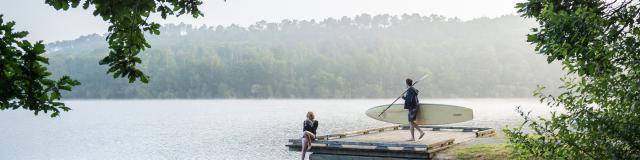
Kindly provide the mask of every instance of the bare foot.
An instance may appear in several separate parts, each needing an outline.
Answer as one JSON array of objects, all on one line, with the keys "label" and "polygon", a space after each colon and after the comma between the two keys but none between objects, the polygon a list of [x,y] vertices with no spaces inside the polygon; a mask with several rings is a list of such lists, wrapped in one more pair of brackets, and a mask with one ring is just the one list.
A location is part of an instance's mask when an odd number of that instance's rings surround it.
[{"label": "bare foot", "polygon": [[422,132],[421,133],[418,139],[419,140],[421,140],[425,134],[426,133]]}]

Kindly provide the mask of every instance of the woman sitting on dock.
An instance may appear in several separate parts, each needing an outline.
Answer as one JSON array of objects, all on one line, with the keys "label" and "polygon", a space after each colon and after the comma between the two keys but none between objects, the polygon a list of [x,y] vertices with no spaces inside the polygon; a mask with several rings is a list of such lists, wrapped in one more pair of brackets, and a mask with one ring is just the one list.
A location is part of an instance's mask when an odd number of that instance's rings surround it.
[{"label": "woman sitting on dock", "polygon": [[315,139],[316,134],[316,130],[318,126],[318,122],[319,121],[315,120],[315,116],[313,112],[308,112],[306,116],[307,116],[307,121],[306,119],[303,123],[303,136],[301,146],[302,144],[302,160],[306,159],[305,158],[306,151],[310,150],[311,148],[311,144]]}]

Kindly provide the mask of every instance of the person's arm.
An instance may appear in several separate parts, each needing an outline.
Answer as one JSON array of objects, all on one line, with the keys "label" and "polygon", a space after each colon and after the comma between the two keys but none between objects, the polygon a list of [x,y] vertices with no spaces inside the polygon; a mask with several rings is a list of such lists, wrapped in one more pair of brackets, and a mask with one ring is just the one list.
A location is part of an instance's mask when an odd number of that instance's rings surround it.
[{"label": "person's arm", "polygon": [[412,100],[415,106],[419,106],[418,94],[418,90],[414,88],[413,89],[413,93],[412,97],[413,96]]},{"label": "person's arm", "polygon": [[309,126],[307,120],[303,121],[303,132],[306,131],[310,130],[309,129]]},{"label": "person's arm", "polygon": [[314,121],[314,126],[312,127],[314,132],[317,130],[318,126],[318,121]]}]

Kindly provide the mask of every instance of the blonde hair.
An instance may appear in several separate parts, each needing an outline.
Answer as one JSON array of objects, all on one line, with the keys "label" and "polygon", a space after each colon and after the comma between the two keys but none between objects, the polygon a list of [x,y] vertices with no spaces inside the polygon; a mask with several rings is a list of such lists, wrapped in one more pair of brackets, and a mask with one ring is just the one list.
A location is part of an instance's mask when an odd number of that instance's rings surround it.
[{"label": "blonde hair", "polygon": [[315,119],[315,114],[313,112],[309,111],[306,116],[307,116],[308,119],[313,120]]}]

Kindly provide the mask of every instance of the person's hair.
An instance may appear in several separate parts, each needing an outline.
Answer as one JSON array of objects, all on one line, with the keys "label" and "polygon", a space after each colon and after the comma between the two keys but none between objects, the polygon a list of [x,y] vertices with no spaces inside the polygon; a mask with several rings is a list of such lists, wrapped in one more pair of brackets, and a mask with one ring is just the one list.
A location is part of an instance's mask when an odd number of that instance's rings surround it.
[{"label": "person's hair", "polygon": [[406,79],[406,83],[408,86],[412,86],[413,84],[413,80],[409,78]]},{"label": "person's hair", "polygon": [[315,114],[312,112],[310,110],[307,114],[307,118],[311,120],[314,120],[315,118]]}]

